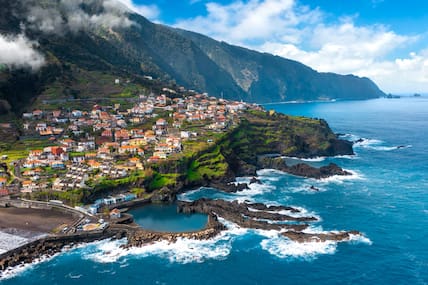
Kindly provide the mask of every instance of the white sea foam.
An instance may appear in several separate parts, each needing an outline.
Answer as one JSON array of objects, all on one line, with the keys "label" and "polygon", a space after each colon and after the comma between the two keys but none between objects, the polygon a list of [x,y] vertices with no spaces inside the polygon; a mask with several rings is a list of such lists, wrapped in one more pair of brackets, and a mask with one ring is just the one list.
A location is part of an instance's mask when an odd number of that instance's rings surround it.
[{"label": "white sea foam", "polygon": [[368,149],[380,151],[390,151],[408,148],[412,148],[412,145],[405,145],[389,146],[385,145],[385,142],[381,140],[375,139],[362,138],[362,141],[354,143],[354,147],[358,147]]},{"label": "white sea foam", "polygon": [[68,278],[73,279],[79,279],[84,275],[80,274],[77,274],[75,275],[71,273],[70,272],[67,276]]},{"label": "white sea foam", "polygon": [[16,248],[27,243],[31,241],[29,238],[25,238],[20,236],[7,233],[3,232],[0,231],[0,253],[3,253],[15,248]]},{"label": "white sea foam", "polygon": [[327,157],[323,156],[321,156],[310,158],[305,158],[293,157],[283,156],[282,158],[295,160],[299,161],[312,162],[320,162],[324,161]]},{"label": "white sea foam", "polygon": [[250,200],[254,196],[264,194],[273,190],[275,190],[275,187],[271,185],[265,184],[264,184],[253,183],[248,185],[249,189],[245,189],[241,191],[236,192],[235,195],[240,197],[244,196]]},{"label": "white sea foam", "polygon": [[339,138],[351,141],[356,141],[360,139],[361,137],[358,136],[353,134],[342,134],[344,135],[340,135]]},{"label": "white sea foam", "polygon": [[120,246],[126,243],[126,239],[118,240],[106,240],[99,242],[93,243],[87,248],[82,257],[96,262],[103,263],[119,262],[122,258],[132,256],[136,258],[141,258],[155,255],[165,259],[172,263],[182,263],[182,264],[195,262],[199,263],[209,259],[224,259],[229,255],[232,248],[232,243],[235,237],[246,234],[248,229],[241,228],[230,222],[220,219],[225,224],[228,229],[216,237],[208,240],[197,240],[182,238],[177,239],[176,243],[171,243],[167,241],[160,241],[140,247],[133,247],[126,250]]},{"label": "white sea foam", "polygon": [[62,253],[58,253],[51,256],[42,256],[38,258],[31,263],[23,264],[16,266],[7,268],[6,270],[2,271],[0,271],[0,281],[16,277],[25,272],[32,269],[33,268],[37,265],[41,263],[45,262],[54,258],[60,254]]},{"label": "white sea foam", "polygon": [[367,237],[363,235],[358,235],[350,234],[350,242],[353,243],[362,243],[370,245],[372,245],[373,242]]},{"label": "white sea foam", "polygon": [[327,178],[323,178],[316,181],[320,181],[322,183],[330,183],[341,184],[345,182],[345,181],[356,180],[363,180],[365,179],[363,175],[355,171],[347,169],[343,169],[346,171],[352,174],[350,175],[335,175]]},{"label": "white sea foam", "polygon": [[270,177],[275,178],[278,174],[280,175],[285,173],[283,172],[278,170],[272,169],[262,169],[257,171],[257,175],[262,177],[265,178]]},{"label": "white sea foam", "polygon": [[307,260],[311,260],[316,258],[320,254],[334,254],[338,243],[330,241],[322,242],[309,242],[301,243],[292,241],[284,237],[278,236],[271,238],[262,240],[261,245],[262,249],[266,250],[271,254],[276,256],[280,258],[302,258]]},{"label": "white sea foam", "polygon": [[[323,187],[324,186],[317,184],[319,183],[304,183],[297,186],[292,186],[285,188],[289,191],[293,193],[297,193],[314,194],[327,191],[327,188]],[[311,182],[317,182],[312,180],[314,179],[311,179]],[[311,189],[312,186],[316,188],[315,189]]]},{"label": "white sea foam", "polygon": [[[280,258],[302,258],[308,260],[314,259],[321,254],[334,254],[336,250],[338,242],[336,241],[327,241],[323,242],[317,241],[299,243],[301,242],[295,242],[285,237],[281,236],[279,232],[271,231],[265,233],[261,232],[259,234],[268,238],[261,241],[261,248]],[[324,231],[321,226],[311,226],[301,232],[314,234],[339,233],[341,231]],[[363,235],[358,235],[350,234],[350,240],[346,242],[355,243],[362,243],[370,245],[372,244],[370,239]]]}]

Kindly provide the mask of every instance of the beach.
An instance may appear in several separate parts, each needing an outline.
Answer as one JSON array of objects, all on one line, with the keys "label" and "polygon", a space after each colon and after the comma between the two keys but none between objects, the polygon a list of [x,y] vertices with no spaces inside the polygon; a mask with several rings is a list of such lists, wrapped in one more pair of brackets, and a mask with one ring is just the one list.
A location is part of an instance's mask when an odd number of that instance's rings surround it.
[{"label": "beach", "polygon": [[2,253],[27,243],[51,233],[55,228],[65,224],[69,225],[75,222],[76,218],[69,214],[54,210],[45,210],[26,208],[0,208],[0,253]]}]

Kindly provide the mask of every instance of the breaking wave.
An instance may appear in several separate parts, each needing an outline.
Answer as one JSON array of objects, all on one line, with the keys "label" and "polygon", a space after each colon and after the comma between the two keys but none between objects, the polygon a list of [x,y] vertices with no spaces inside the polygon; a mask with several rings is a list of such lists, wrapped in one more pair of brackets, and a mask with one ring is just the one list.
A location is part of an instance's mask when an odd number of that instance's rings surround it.
[{"label": "breaking wave", "polygon": [[100,263],[106,263],[117,262],[126,257],[142,258],[150,256],[157,256],[166,259],[170,262],[183,264],[196,262],[200,263],[210,259],[214,259],[221,260],[226,258],[231,252],[233,240],[238,236],[246,234],[247,230],[236,226],[221,219],[228,229],[216,237],[208,240],[196,240],[184,238],[179,238],[176,242],[172,243],[167,241],[160,241],[140,247],[134,247],[126,249],[120,247],[126,243],[126,239],[116,240],[107,240],[90,244],[82,254],[84,259],[88,259]]}]

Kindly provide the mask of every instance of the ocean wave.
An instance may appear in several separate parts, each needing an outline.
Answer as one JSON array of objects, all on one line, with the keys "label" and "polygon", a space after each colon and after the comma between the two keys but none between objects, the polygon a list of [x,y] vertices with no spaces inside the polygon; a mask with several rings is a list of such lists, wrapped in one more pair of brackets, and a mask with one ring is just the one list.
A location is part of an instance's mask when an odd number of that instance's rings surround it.
[{"label": "ocean wave", "polygon": [[51,260],[61,254],[61,252],[55,254],[51,256],[42,256],[38,258],[31,263],[22,264],[12,267],[8,267],[6,270],[0,271],[0,282],[4,280],[13,278],[18,276],[32,269],[39,264]]},{"label": "ocean wave", "polygon": [[385,145],[385,142],[381,140],[375,139],[363,138],[359,138],[361,139],[355,140],[354,147],[359,148],[357,147],[362,148],[380,151],[390,151],[402,149],[410,148],[413,146],[411,145],[397,145],[393,146],[389,145]]},{"label": "ocean wave", "polygon": [[262,248],[267,251],[271,254],[280,258],[301,258],[307,260],[311,260],[316,259],[317,256],[321,254],[334,254],[336,250],[337,246],[336,242],[329,241],[323,242],[309,242],[301,243],[292,241],[286,238],[282,237],[278,235],[278,236],[271,238],[262,240],[260,244]]},{"label": "ocean wave", "polygon": [[362,244],[372,245],[373,243],[369,238],[364,235],[358,235],[350,234],[350,242],[353,243],[364,243]]},{"label": "ocean wave", "polygon": [[310,158],[302,158],[296,157],[282,156],[282,158],[295,160],[299,161],[310,162],[320,162],[324,161],[327,157],[323,156],[321,156]]},{"label": "ocean wave", "polygon": [[[321,221],[321,217],[319,216],[314,212],[308,210],[302,207],[296,206],[289,206],[291,207],[298,210],[298,212],[294,212],[290,210],[283,210],[271,211],[267,210],[263,212],[276,214],[285,215],[296,218],[309,217],[314,217],[319,221]],[[260,212],[261,210],[254,209],[248,206],[248,210],[252,212]],[[268,206],[279,206],[276,204],[270,204],[272,205],[265,204]]]},{"label": "ocean wave", "polygon": [[257,175],[266,179],[270,178],[274,178],[275,179],[278,174],[280,175],[284,175],[284,172],[274,169],[261,169],[257,171]]},{"label": "ocean wave", "polygon": [[[287,190],[293,193],[301,193],[313,195],[318,193],[327,191],[327,188],[324,187],[315,183],[302,183],[304,184],[299,184],[301,185],[287,187]],[[316,189],[311,188],[312,186]]]},{"label": "ocean wave", "polygon": [[31,241],[31,239],[12,234],[0,231],[0,253],[3,253],[23,245]]},{"label": "ocean wave", "polygon": [[322,183],[330,183],[341,184],[345,182],[346,181],[359,180],[363,180],[365,179],[363,175],[355,171],[347,169],[343,169],[346,171],[352,174],[350,175],[335,175],[327,178],[323,178],[316,181],[318,181]]},{"label": "ocean wave", "polygon": [[78,274],[74,275],[73,273],[70,273],[66,275],[67,278],[74,279],[79,279],[84,275],[82,274]]},{"label": "ocean wave", "polygon": [[228,229],[216,237],[208,240],[196,240],[184,238],[179,238],[176,242],[172,243],[167,241],[160,241],[140,247],[134,247],[125,249],[120,246],[126,243],[126,239],[116,240],[107,240],[94,243],[86,248],[82,254],[84,259],[88,259],[100,263],[108,263],[117,262],[126,257],[142,258],[150,256],[157,256],[166,259],[172,263],[179,263],[183,264],[190,263],[200,263],[210,259],[222,260],[230,254],[232,247],[232,243],[235,237],[246,234],[247,230],[221,219]]},{"label": "ocean wave", "polygon": [[[308,242],[296,242],[280,235],[280,232],[271,231],[269,232],[260,234],[268,238],[261,241],[261,248],[267,251],[271,254],[280,258],[295,258],[307,260],[311,260],[316,259],[318,255],[329,254],[333,254],[336,252],[338,241],[326,241],[322,242],[318,241]],[[347,242],[352,244],[361,243],[371,245],[372,243],[370,239],[363,235],[358,235],[350,234],[350,238]],[[321,226],[311,226],[301,232],[306,233],[317,234],[338,233],[341,231],[324,231]]]},{"label": "ocean wave", "polygon": [[338,136],[341,140],[342,139],[350,141],[356,141],[360,139],[361,137],[354,134],[342,134]]}]

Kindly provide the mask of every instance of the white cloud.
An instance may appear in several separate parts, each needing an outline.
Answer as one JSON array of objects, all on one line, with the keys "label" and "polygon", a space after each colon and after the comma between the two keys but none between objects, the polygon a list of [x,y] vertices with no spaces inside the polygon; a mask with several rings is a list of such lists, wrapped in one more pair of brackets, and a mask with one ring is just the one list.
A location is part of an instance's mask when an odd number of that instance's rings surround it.
[{"label": "white cloud", "polygon": [[27,39],[24,35],[12,36],[6,36],[0,34],[0,64],[4,64],[10,67],[15,68],[30,68],[36,70],[43,66],[45,62],[43,55],[42,55],[33,48],[38,44]]},{"label": "white cloud", "polygon": [[319,71],[334,72],[345,74],[354,74],[371,78],[384,90],[388,92],[407,92],[415,90],[428,92],[428,81],[427,68],[428,52],[416,52],[402,58],[392,58],[393,53],[418,41],[418,37],[398,34],[386,26],[378,25],[359,26],[355,24],[356,16],[342,18],[333,22],[326,20],[330,17],[318,9],[311,9],[300,4],[295,0],[238,0],[226,5],[211,2],[206,4],[207,15],[178,21],[175,26],[209,35],[217,39],[296,60],[308,65]]},{"label": "white cloud", "polygon": [[111,0],[113,1],[117,1],[121,3],[126,6],[126,7],[132,11],[137,13],[153,21],[157,20],[160,13],[160,12],[159,8],[155,5],[140,5],[134,4],[132,0]]},{"label": "white cloud", "polygon": [[126,16],[127,8],[121,4],[118,0],[103,0],[101,3],[103,9],[101,13],[88,14],[81,6],[82,3],[91,4],[95,0],[61,0],[57,3],[51,4],[46,7],[36,4],[31,0],[23,0],[28,8],[27,15],[27,19],[30,29],[34,29],[51,34],[63,34],[69,31],[74,32],[100,26],[108,28],[125,28],[135,24]]},{"label": "white cloud", "polygon": [[206,17],[201,16],[191,19],[182,20],[176,23],[177,27],[188,29],[207,34],[215,38],[236,44],[241,44],[246,45],[247,42],[259,42],[274,38],[278,40],[282,38],[294,38],[295,41],[299,41],[299,31],[298,26],[302,21],[309,22],[315,21],[320,16],[318,10],[310,10],[303,6],[299,6],[295,5],[294,0],[251,0],[246,2],[240,1],[233,2],[227,5],[223,5],[212,2],[206,4],[207,13]]}]

